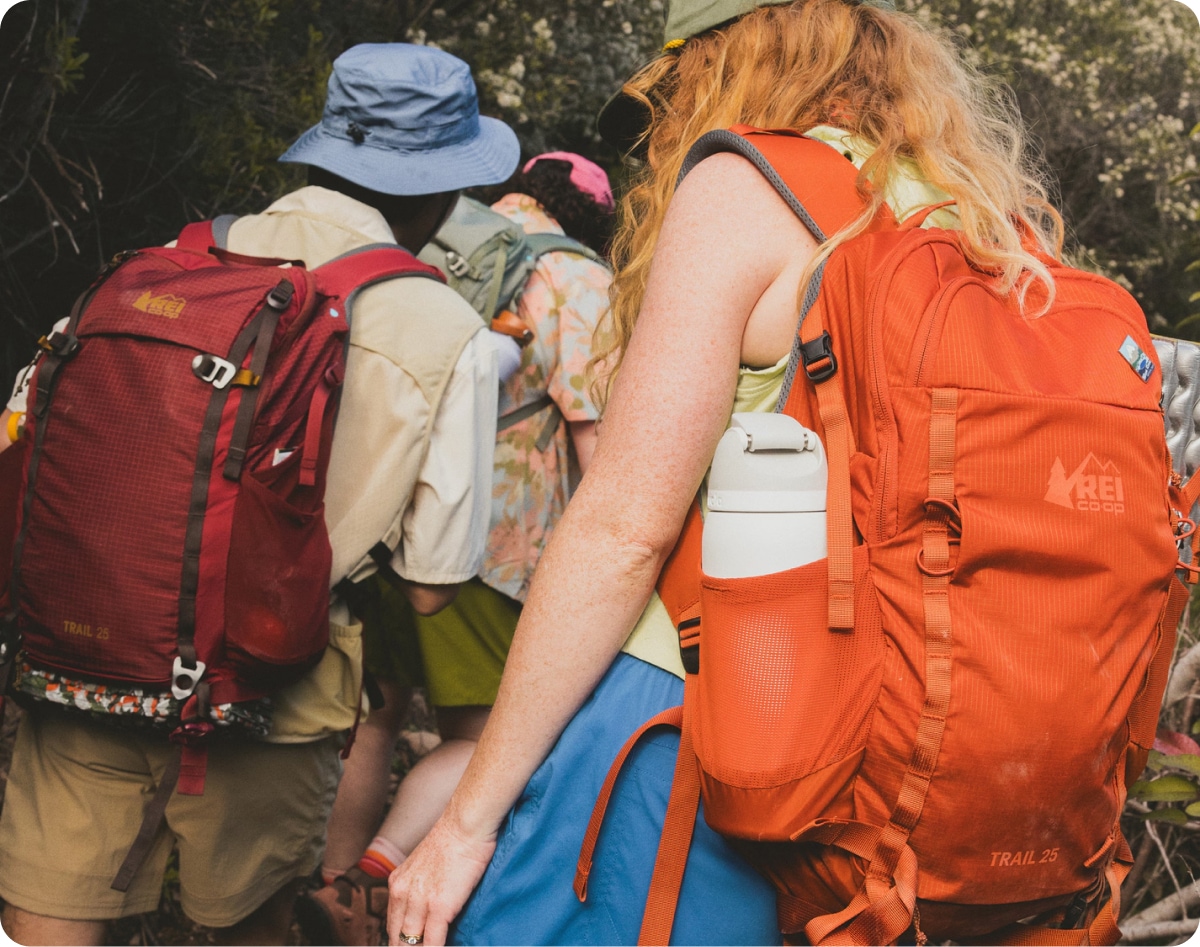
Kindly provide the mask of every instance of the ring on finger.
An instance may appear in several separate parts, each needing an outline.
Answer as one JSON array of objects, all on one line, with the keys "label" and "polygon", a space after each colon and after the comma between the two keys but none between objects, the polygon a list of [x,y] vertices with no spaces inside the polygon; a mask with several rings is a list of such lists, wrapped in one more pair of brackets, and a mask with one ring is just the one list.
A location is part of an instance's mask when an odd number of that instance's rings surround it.
[{"label": "ring on finger", "polygon": [[402,942],[412,947],[423,944],[423,935],[412,935],[401,932],[399,936]]}]

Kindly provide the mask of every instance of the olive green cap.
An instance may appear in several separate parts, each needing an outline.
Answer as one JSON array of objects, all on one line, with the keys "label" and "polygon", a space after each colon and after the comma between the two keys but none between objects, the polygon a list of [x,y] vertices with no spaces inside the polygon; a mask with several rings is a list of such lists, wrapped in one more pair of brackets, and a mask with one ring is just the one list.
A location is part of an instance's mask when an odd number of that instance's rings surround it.
[{"label": "olive green cap", "polygon": [[[669,0],[663,47],[664,52],[680,48],[692,37],[751,12],[759,7],[789,3],[794,0]],[[603,139],[624,153],[631,152],[650,120],[649,110],[641,103],[627,97],[619,89],[603,106],[597,118],[597,129]],[[844,0],[851,5],[865,5],[890,10],[895,10],[894,0]]]},{"label": "olive green cap", "polygon": [[680,45],[689,38],[721,24],[746,14],[761,6],[776,5],[793,2],[791,0],[670,0],[664,36],[664,50]]},{"label": "olive green cap", "polygon": [[[760,7],[790,3],[794,0],[669,0],[663,49],[667,50],[683,44],[686,40],[721,24],[735,19]],[[895,10],[894,0],[847,0],[853,5],[866,5]]]}]

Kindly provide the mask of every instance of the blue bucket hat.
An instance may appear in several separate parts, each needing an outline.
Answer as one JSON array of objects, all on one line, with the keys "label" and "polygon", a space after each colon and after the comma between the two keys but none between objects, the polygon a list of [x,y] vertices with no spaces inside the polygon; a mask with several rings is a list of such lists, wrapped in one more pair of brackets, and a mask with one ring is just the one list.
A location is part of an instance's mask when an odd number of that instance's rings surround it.
[{"label": "blue bucket hat", "polygon": [[388,195],[421,195],[500,183],[510,178],[519,160],[519,143],[513,130],[500,120],[479,116],[476,88],[467,63],[443,51],[417,44],[357,44],[334,61],[321,122],[304,133],[279,160],[316,166],[363,187]]}]

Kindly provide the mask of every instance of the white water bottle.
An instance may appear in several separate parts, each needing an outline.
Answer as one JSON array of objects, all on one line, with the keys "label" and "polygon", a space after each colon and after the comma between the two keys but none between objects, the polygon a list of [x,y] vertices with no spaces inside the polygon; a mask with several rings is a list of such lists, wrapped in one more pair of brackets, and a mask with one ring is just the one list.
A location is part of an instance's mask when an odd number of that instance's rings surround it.
[{"label": "white water bottle", "polygon": [[819,437],[794,419],[784,414],[735,413],[715,452],[708,482],[708,513],[703,527],[702,566],[704,573],[715,578],[736,578],[772,574],[824,558],[827,554],[826,516],[827,462]]}]

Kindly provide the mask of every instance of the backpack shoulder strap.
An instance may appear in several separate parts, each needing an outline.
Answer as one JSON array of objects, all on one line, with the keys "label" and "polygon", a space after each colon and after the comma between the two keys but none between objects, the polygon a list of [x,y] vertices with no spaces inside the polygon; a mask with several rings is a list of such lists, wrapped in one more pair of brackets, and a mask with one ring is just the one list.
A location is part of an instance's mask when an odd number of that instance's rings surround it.
[{"label": "backpack shoulder strap", "polygon": [[420,261],[410,252],[396,244],[378,243],[359,247],[329,261],[315,269],[318,289],[323,295],[343,298],[348,321],[353,303],[359,293],[370,286],[394,278],[414,276],[428,278],[446,283],[444,275],[435,267]]},{"label": "backpack shoulder strap", "polygon": [[599,254],[584,244],[568,236],[551,232],[527,233],[525,239],[531,254],[534,259],[551,252],[568,252],[576,254],[607,267],[608,265]]},{"label": "backpack shoulder strap", "polygon": [[178,248],[206,254],[211,247],[226,248],[228,235],[232,224],[238,219],[236,215],[222,215],[212,220],[194,223],[186,225],[178,236],[176,244]]},{"label": "backpack shoulder strap", "polygon": [[823,243],[855,219],[863,210],[864,200],[857,187],[858,171],[852,162],[830,145],[790,130],[765,130],[739,125],[727,130],[718,130],[707,133],[692,146],[681,168],[680,180],[705,158],[720,152],[732,152],[749,160],[776,190],[818,242]]},{"label": "backpack shoulder strap", "polygon": [[[818,242],[822,243],[856,219],[866,203],[857,186],[858,173],[854,164],[830,145],[790,130],[763,130],[741,125],[706,133],[692,146],[681,168],[680,181],[701,161],[716,153],[731,152],[746,158],[762,173]],[[702,521],[695,506],[687,517],[676,548],[661,571],[657,589],[680,635],[682,652],[687,655],[698,641],[697,616],[698,610]]]},{"label": "backpack shoulder strap", "polygon": [[209,248],[216,245],[213,238],[213,221],[202,221],[186,225],[180,232],[176,240],[176,248],[201,253],[207,253]]},{"label": "backpack shoulder strap", "polygon": [[[852,163],[830,146],[790,131],[767,131],[737,125],[731,130],[709,132],[692,147],[681,170],[680,180],[705,157],[725,151],[741,154],[755,165],[820,243],[853,221],[862,211],[865,203],[857,188],[857,171]],[[684,713],[680,747],[668,811],[638,943],[666,943],[670,935],[679,891],[676,867],[685,863],[699,794],[697,765]],[[685,705],[694,687],[699,666],[701,541],[703,524],[698,499],[688,512],[676,546],[660,573],[657,590],[677,629],[685,671]],[[576,878],[576,892],[583,899],[591,852],[586,838]],[[830,627],[845,627],[853,624],[852,614],[835,613],[834,595],[845,590],[831,588]],[[830,490],[834,489],[834,456],[830,447]],[[592,822],[603,818],[603,807],[599,802]],[[831,579],[836,551],[831,543]],[[848,468],[846,464],[846,497],[848,501]]]},{"label": "backpack shoulder strap", "polygon": [[212,221],[212,227],[213,245],[222,249],[227,248],[229,233],[232,225],[238,219],[237,215],[229,214],[219,216]]},{"label": "backpack shoulder strap", "polygon": [[[445,284],[447,280],[440,270],[419,260],[410,252],[396,244],[378,243],[356,248],[317,267],[313,272],[316,277],[318,290],[324,296],[341,298],[347,325],[352,322],[352,309],[358,294],[369,287],[391,279],[407,277],[429,278]],[[332,586],[332,591],[346,602],[352,613],[361,618],[367,606],[364,589],[346,575]],[[384,580],[398,587],[402,581],[391,565],[393,549],[382,540],[368,550],[367,556],[375,561],[378,572]],[[351,575],[359,568],[361,562],[351,569]]]}]

